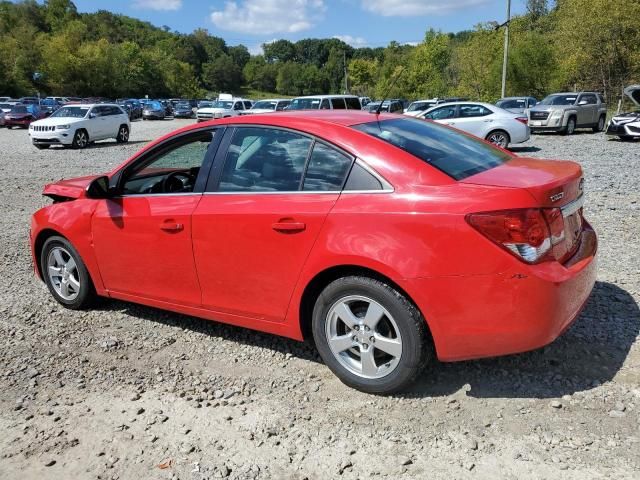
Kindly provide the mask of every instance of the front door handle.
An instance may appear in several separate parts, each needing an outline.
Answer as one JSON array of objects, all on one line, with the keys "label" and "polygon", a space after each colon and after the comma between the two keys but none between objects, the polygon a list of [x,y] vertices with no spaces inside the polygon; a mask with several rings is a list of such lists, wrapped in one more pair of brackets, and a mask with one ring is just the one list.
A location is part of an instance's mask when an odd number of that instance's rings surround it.
[{"label": "front door handle", "polygon": [[170,222],[165,222],[160,225],[160,229],[164,231],[171,232],[178,232],[183,230],[184,229],[184,225],[180,223]]},{"label": "front door handle", "polygon": [[306,224],[301,222],[285,221],[280,221],[272,224],[273,230],[283,233],[295,233],[304,231],[306,228]]}]

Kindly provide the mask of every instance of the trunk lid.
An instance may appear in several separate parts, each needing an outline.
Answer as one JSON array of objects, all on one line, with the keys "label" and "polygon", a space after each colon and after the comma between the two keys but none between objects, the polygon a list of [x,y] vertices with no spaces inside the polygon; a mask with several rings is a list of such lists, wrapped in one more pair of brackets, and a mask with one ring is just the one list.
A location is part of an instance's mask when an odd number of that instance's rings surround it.
[{"label": "trunk lid", "polygon": [[557,161],[515,157],[506,163],[464,179],[461,183],[513,188],[521,188],[527,190],[537,202],[537,208],[548,209],[556,209],[555,214],[556,222],[553,228],[557,237],[563,236],[563,240],[554,244],[554,253],[556,258],[563,262],[575,252],[579,245],[583,228],[582,201],[584,180],[581,167],[577,163],[568,161]]},{"label": "trunk lid", "polygon": [[69,179],[64,179],[54,183],[47,184],[44,188],[43,195],[51,198],[55,200],[65,200],[81,198],[85,196],[86,190],[91,182],[101,175],[91,175],[93,176],[88,176]]}]

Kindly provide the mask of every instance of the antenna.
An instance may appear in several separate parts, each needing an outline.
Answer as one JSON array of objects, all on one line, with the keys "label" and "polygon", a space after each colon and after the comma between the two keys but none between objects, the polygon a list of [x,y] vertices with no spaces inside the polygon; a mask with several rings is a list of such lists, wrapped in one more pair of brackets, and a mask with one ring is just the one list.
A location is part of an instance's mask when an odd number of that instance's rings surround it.
[{"label": "antenna", "polygon": [[393,79],[392,82],[383,96],[383,99],[378,106],[375,112],[376,115],[379,115],[381,113],[382,107],[387,98],[387,97],[391,90],[395,85],[396,82],[399,78],[404,72],[405,68],[404,67],[400,67],[400,69]]}]

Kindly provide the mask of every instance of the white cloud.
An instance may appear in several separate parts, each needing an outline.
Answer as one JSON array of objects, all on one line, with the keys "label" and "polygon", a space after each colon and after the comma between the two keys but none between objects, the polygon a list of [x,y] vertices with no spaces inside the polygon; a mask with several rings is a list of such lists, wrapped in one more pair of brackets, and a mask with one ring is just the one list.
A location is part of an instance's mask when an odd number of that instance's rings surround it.
[{"label": "white cloud", "polygon": [[249,34],[264,35],[280,33],[293,33],[307,30],[313,27],[318,20],[322,18],[325,9],[324,0],[245,0],[241,1],[227,1],[223,10],[212,11],[211,18],[212,22],[220,29]]},{"label": "white cloud", "polygon": [[487,4],[490,0],[362,0],[362,7],[367,11],[384,16],[410,16],[436,14],[446,14],[460,9]]},{"label": "white cloud", "polygon": [[134,8],[147,9],[163,11],[179,10],[182,6],[182,0],[135,0],[133,4]]},{"label": "white cloud", "polygon": [[336,35],[332,38],[338,39],[349,45],[356,48],[363,47],[367,46],[367,41],[362,37],[354,37],[350,35]]}]

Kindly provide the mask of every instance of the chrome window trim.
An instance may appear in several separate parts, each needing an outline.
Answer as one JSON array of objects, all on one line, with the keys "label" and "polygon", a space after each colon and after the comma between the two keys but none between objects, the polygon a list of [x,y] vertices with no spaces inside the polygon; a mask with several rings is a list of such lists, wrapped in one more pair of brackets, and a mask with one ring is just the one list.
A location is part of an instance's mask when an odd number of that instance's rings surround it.
[{"label": "chrome window trim", "polygon": [[580,197],[562,207],[561,208],[562,214],[564,218],[566,218],[572,215],[584,206],[584,195],[581,195]]}]

